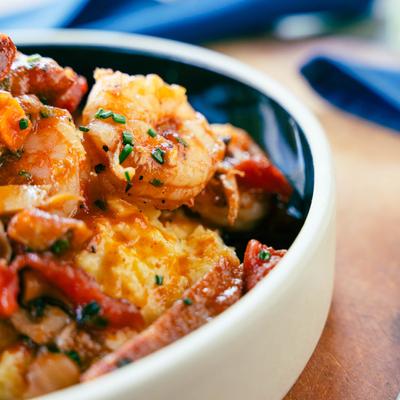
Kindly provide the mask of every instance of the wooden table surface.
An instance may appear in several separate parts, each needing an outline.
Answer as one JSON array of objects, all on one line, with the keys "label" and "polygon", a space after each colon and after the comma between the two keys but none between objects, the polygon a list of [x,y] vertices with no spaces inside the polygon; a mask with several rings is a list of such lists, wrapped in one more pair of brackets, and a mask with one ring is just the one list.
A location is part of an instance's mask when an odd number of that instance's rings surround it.
[{"label": "wooden table surface", "polygon": [[304,400],[313,399],[336,400],[361,399],[366,400],[395,399],[400,390],[400,133],[394,132],[344,113],[327,104],[312,91],[298,74],[298,66],[310,53],[322,50],[346,54],[385,64],[399,64],[399,54],[391,54],[376,46],[344,38],[315,39],[303,42],[280,42],[265,38],[259,38],[213,44],[213,48],[239,59],[267,73],[285,85],[311,109],[321,122],[330,142],[336,166],[337,188],[337,253],[335,286],[332,306],[324,332],[314,353],[302,374],[285,399],[290,400]]}]

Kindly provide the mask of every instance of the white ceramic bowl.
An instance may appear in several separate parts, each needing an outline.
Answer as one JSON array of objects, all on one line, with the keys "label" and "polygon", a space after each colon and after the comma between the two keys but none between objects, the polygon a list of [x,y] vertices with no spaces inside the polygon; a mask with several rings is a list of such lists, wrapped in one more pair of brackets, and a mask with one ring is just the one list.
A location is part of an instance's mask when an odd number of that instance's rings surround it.
[{"label": "white ceramic bowl", "polygon": [[210,323],[169,346],[141,360],[98,379],[44,396],[45,400],[87,400],[124,399],[147,400],[244,400],[272,400],[282,398],[297,379],[310,357],[320,336],[326,320],[331,300],[334,270],[335,236],[335,203],[334,180],[331,157],[327,142],[319,125],[307,109],[279,84],[266,76],[230,58],[202,48],[155,38],[106,32],[59,30],[55,31],[18,31],[10,33],[17,44],[37,45],[42,44],[58,45],[63,44],[78,45],[111,46],[142,51],[151,51],[190,63],[205,66],[242,82],[267,95],[281,105],[291,114],[303,131],[312,155],[314,170],[314,186],[311,204],[306,220],[300,232],[279,266],[275,269],[246,296]]}]

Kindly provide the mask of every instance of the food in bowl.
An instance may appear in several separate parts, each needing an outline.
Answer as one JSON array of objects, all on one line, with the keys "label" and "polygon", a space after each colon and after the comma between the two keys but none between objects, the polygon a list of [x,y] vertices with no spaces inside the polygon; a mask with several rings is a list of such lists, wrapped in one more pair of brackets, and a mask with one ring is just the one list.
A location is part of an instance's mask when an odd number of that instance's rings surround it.
[{"label": "food in bowl", "polygon": [[95,80],[82,111],[79,106],[88,90],[86,78],[44,56],[19,54],[8,35],[0,37],[0,309],[0,397],[5,399],[33,397],[93,378],[131,363],[171,343],[210,321],[252,289],[284,256],[286,250],[276,250],[254,239],[249,241],[243,257],[223,239],[226,232],[248,233],[273,212],[275,202],[286,204],[292,193],[291,185],[246,131],[228,124],[211,124],[188,103],[184,87],[164,82],[158,75],[130,75],[108,69],[97,69],[94,73]]}]

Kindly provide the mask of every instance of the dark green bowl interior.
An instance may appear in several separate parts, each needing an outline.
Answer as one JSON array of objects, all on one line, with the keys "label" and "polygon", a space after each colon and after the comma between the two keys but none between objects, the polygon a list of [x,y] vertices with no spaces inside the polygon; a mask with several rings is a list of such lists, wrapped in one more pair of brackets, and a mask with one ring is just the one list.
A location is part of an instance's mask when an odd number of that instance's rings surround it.
[{"label": "dark green bowl interior", "polygon": [[194,108],[204,114],[210,122],[219,123],[229,122],[248,131],[265,150],[274,163],[281,168],[295,189],[294,194],[287,209],[282,209],[278,203],[273,217],[261,222],[259,227],[252,232],[240,235],[224,233],[226,240],[241,250],[249,238],[257,238],[276,247],[287,248],[298,234],[309,209],[313,191],[314,173],[312,158],[308,144],[301,129],[284,107],[254,88],[202,65],[196,65],[181,59],[158,54],[150,49],[146,52],[120,48],[116,45],[112,47],[77,45],[52,45],[18,46],[21,51],[28,54],[37,53],[53,58],[62,65],[68,65],[88,79],[90,87],[93,83],[93,70],[97,67],[106,67],[133,74],[143,74],[154,73],[158,74],[169,83],[177,83],[187,88],[189,99]]}]

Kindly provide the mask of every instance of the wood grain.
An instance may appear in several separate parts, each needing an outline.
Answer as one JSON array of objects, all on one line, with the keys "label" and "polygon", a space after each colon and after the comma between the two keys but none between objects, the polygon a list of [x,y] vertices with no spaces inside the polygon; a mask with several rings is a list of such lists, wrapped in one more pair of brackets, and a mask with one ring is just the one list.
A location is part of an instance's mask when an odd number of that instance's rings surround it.
[{"label": "wood grain", "polygon": [[309,400],[313,399],[340,400],[345,399],[380,400],[395,399],[400,390],[400,133],[394,132],[344,113],[327,104],[311,90],[298,74],[298,67],[312,52],[329,51],[387,65],[399,64],[400,57],[370,44],[344,38],[316,39],[305,42],[280,42],[265,38],[213,44],[213,48],[237,58],[267,73],[291,89],[318,117],[326,132],[331,145],[336,166],[337,186],[337,249],[336,278],[333,302],[326,326],[317,348],[299,379],[287,395],[285,400]]}]

